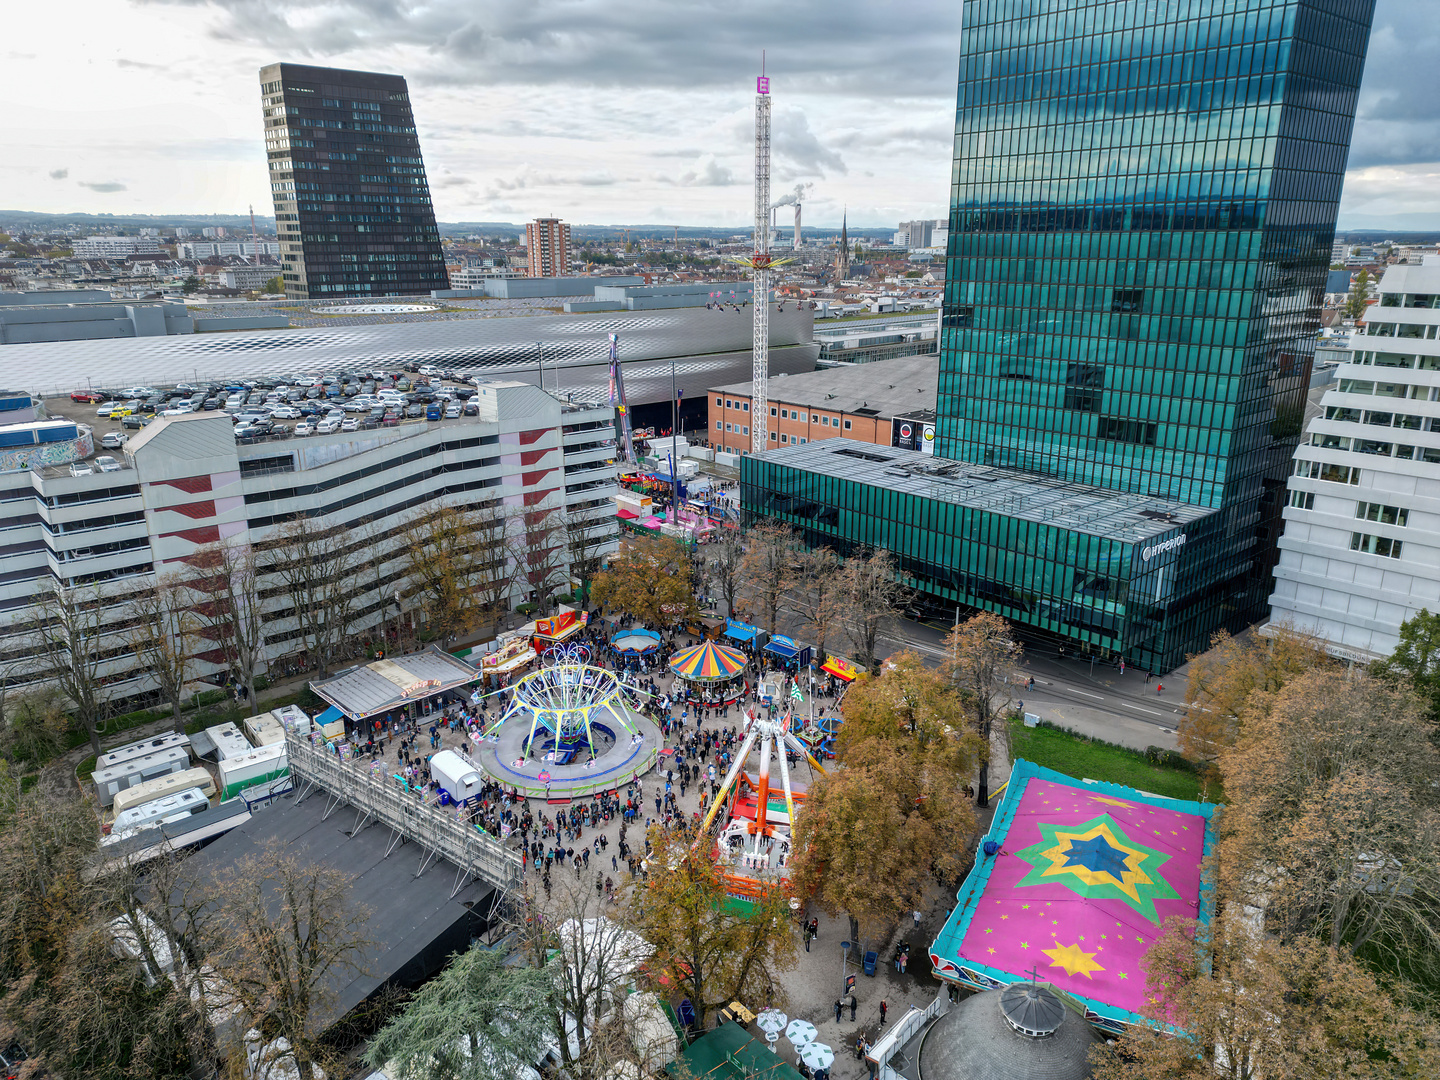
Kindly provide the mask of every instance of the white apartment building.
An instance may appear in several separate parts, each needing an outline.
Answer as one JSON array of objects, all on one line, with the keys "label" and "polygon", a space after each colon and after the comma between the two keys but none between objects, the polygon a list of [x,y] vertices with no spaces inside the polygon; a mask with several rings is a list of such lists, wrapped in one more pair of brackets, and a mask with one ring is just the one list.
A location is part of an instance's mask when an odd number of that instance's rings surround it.
[{"label": "white apartment building", "polygon": [[[110,695],[119,702],[151,691],[148,677],[135,669],[134,649],[121,625],[128,602],[160,572],[182,571],[201,549],[219,542],[254,546],[261,574],[256,592],[263,604],[267,662],[295,655],[304,644],[291,599],[262,556],[267,543],[300,515],[325,526],[339,526],[368,546],[353,556],[367,561],[350,633],[363,634],[398,616],[392,597],[399,590],[413,611],[402,524],[424,507],[444,502],[462,508],[492,507],[505,511],[516,568],[511,604],[526,600],[535,565],[543,565],[550,593],[566,592],[571,548],[561,520],[592,522],[590,549],[608,553],[616,545],[613,407],[565,403],[529,383],[498,381],[477,388],[478,417],[420,421],[347,433],[236,443],[229,415],[214,411],[157,419],[133,436],[123,451],[108,451],[120,468],[71,469],[74,462],[94,463],[93,435],[84,425],[55,421],[0,427],[0,658],[14,686],[45,679],[27,654],[26,619],[33,615],[32,600],[49,581],[96,588],[107,603],[105,618],[115,624],[104,670]],[[223,654],[201,652],[194,674],[198,680],[225,670]]]},{"label": "white apartment building", "polygon": [[157,254],[161,250],[157,239],[153,237],[139,236],[92,236],[87,238],[75,240],[71,246],[75,256],[82,258],[123,258],[130,255],[141,254]]},{"label": "white apartment building", "polygon": [[224,256],[237,256],[249,258],[258,255],[264,255],[278,258],[280,254],[280,245],[278,241],[219,241],[215,242],[193,241],[177,244],[177,255],[179,259],[194,260]]},{"label": "white apartment building", "polygon": [[1440,256],[1429,256],[1422,266],[1390,266],[1380,280],[1378,302],[1367,311],[1364,328],[1351,339],[1351,348],[1296,454],[1271,602],[1273,623],[1285,622],[1317,633],[1337,656],[1364,661],[1388,656],[1397,645],[1400,625],[1423,608],[1440,611]]}]

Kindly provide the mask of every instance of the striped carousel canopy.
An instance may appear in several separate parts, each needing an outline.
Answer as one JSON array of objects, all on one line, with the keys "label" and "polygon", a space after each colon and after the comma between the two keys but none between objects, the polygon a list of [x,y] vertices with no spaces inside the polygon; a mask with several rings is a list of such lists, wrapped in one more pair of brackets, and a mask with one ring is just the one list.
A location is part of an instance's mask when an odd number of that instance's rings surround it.
[{"label": "striped carousel canopy", "polygon": [[747,664],[747,657],[739,650],[720,645],[708,640],[701,644],[681,651],[675,655],[669,666],[679,677],[688,681],[704,682],[728,680],[740,674]]}]

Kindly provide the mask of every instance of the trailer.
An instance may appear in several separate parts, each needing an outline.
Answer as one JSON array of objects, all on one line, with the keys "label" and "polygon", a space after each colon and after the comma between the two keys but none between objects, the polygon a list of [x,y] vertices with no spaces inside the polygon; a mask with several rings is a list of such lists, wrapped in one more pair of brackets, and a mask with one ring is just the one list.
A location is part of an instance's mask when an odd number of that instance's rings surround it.
[{"label": "trailer", "polygon": [[279,707],[272,711],[271,715],[281,724],[284,729],[292,731],[301,736],[308,736],[312,729],[313,722],[309,714],[300,706],[291,704]]},{"label": "trailer", "polygon": [[95,771],[101,771],[127,760],[173,747],[191,748],[191,740],[189,736],[172,732],[159,736],[126,744],[108,751],[98,756],[96,760]]},{"label": "trailer", "polygon": [[279,744],[283,745],[285,737],[283,725],[271,711],[245,719],[243,722],[246,734],[255,748]]},{"label": "trailer", "polygon": [[214,746],[217,761],[221,761],[239,756],[251,752],[254,748],[242,732],[232,722],[205,729],[204,734]]},{"label": "trailer", "polygon": [[112,810],[117,817],[128,809],[171,794],[177,791],[193,788],[200,789],[209,798],[216,794],[215,780],[205,768],[197,767],[176,772],[131,787],[115,794]]},{"label": "trailer", "polygon": [[442,791],[455,803],[463,803],[480,795],[486,781],[475,765],[451,750],[444,750],[431,757],[429,764],[432,777],[439,782]]},{"label": "trailer", "polygon": [[92,781],[97,798],[102,808],[111,806],[118,794],[130,788],[190,768],[190,756],[188,745],[183,746],[174,745],[123,760],[106,768],[99,769],[92,774]]},{"label": "trailer", "polygon": [[248,788],[289,774],[288,756],[283,742],[259,747],[246,754],[220,762],[218,768],[221,801],[232,798]]},{"label": "trailer", "polygon": [[199,788],[188,788],[131,807],[118,814],[111,828],[111,836],[122,836],[137,828],[164,821],[177,820],[209,809],[209,800]]}]

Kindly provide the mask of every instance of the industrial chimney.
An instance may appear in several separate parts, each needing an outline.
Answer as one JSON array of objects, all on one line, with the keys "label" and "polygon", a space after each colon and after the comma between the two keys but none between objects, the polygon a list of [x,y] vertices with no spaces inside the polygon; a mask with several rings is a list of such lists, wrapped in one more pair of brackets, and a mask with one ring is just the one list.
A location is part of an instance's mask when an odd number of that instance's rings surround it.
[{"label": "industrial chimney", "polygon": [[795,204],[794,219],[794,230],[793,245],[794,249],[798,250],[802,247],[801,230],[802,207],[798,198]]}]

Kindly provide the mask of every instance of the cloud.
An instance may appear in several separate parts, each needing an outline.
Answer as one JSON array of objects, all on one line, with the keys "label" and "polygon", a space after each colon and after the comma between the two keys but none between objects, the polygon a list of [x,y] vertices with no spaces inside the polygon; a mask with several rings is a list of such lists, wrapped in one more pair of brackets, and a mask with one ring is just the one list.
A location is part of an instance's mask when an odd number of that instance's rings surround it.
[{"label": "cloud", "polygon": [[95,182],[77,181],[78,185],[98,193],[112,193],[127,190],[127,186],[123,183],[111,181]]},{"label": "cloud", "polygon": [[442,188],[457,187],[463,187],[470,183],[468,178],[463,177],[452,174],[447,174],[432,182],[433,186]]},{"label": "cloud", "polygon": [[67,168],[60,168],[49,171],[48,175],[51,179],[58,180],[62,180],[68,178],[69,173]]},{"label": "cloud", "polygon": [[733,171],[727,167],[720,165],[712,156],[699,171],[691,170],[682,173],[676,182],[681,186],[729,186],[740,183]]},{"label": "cloud", "polygon": [[826,147],[810,128],[805,112],[795,108],[777,110],[772,122],[772,150],[778,173],[782,173],[782,179],[811,175],[826,176],[828,171],[845,175],[849,170],[839,153]]},{"label": "cloud", "polygon": [[162,71],[166,70],[164,65],[150,63],[123,58],[119,58],[114,61],[117,67],[124,69],[133,69],[157,71]]}]

